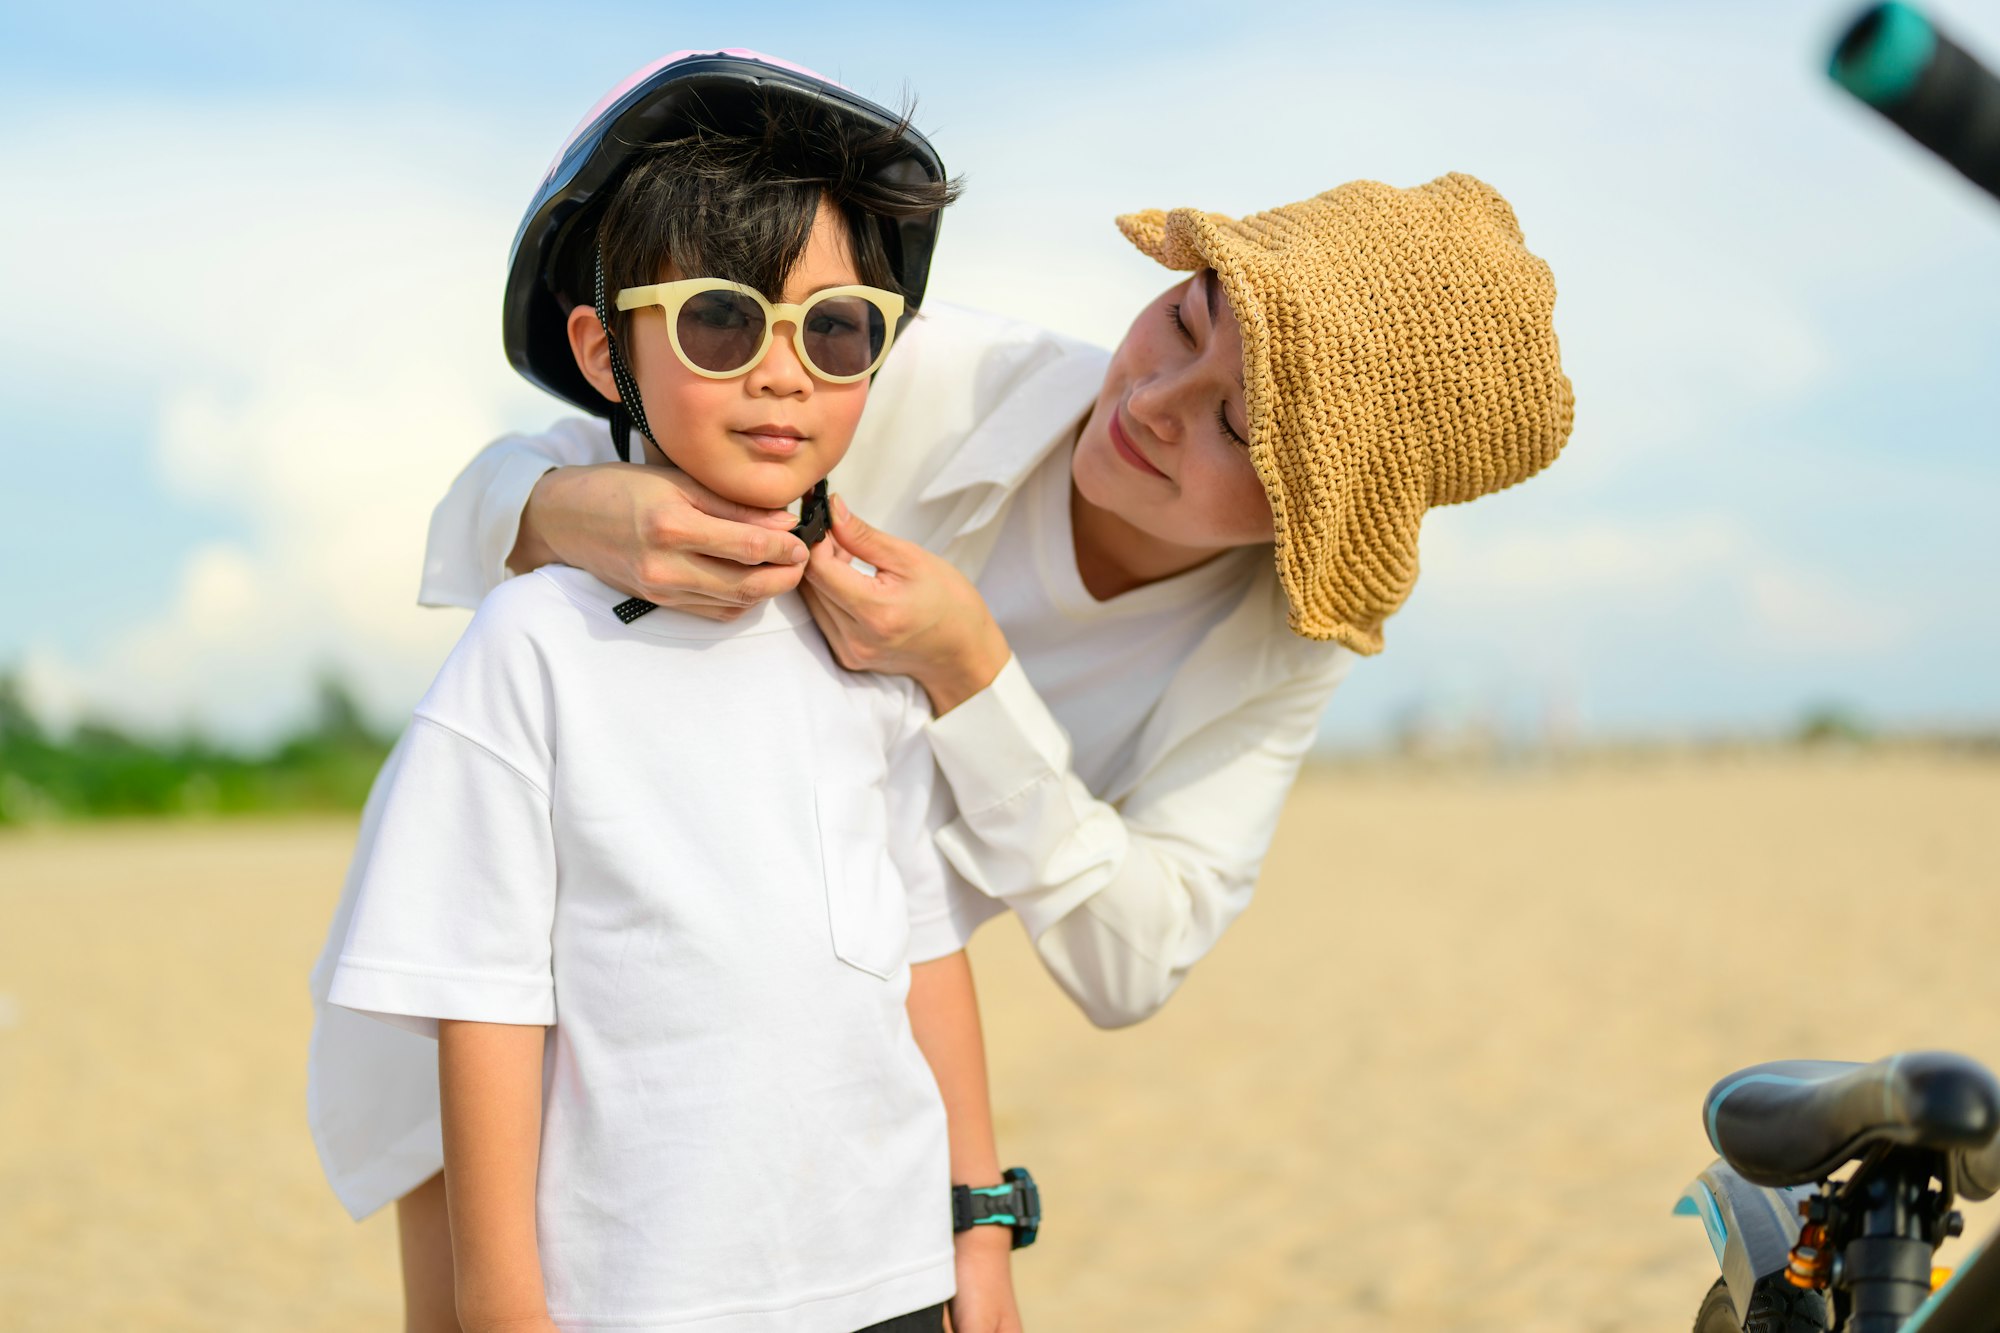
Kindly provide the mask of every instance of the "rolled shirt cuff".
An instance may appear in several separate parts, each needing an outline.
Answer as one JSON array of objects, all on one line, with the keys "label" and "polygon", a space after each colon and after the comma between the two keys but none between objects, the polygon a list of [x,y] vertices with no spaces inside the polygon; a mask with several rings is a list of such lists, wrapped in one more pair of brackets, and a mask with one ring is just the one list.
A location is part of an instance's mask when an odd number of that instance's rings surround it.
[{"label": "rolled shirt cuff", "polygon": [[548,977],[510,977],[503,974],[417,971],[396,965],[342,956],[329,990],[328,1002],[435,1039],[438,1019],[544,1026],[556,1021],[554,986]]},{"label": "rolled shirt cuff", "polygon": [[435,516],[418,598],[420,606],[476,608],[489,591],[512,576],[505,562],[518,540],[520,518],[536,483],[559,464],[542,454],[524,451],[504,454],[487,487],[479,495],[472,522],[477,525],[468,548],[476,552],[481,566],[477,569],[452,568],[445,556],[468,547],[435,530],[443,512]]},{"label": "rolled shirt cuff", "polygon": [[926,724],[931,746],[961,812],[971,816],[1004,804],[1036,783],[1068,772],[1071,749],[1069,739],[1030,683],[1017,658],[1011,656],[994,681],[950,711]]},{"label": "rolled shirt cuff", "polygon": [[1011,659],[987,688],[926,725],[933,751],[958,806],[959,816],[935,834],[937,844],[954,869],[979,892],[1006,902],[1036,939],[1103,887],[1106,868],[1118,864],[1127,835],[1119,816],[1098,804],[1070,773],[1070,740],[1029,682],[1017,659]]}]

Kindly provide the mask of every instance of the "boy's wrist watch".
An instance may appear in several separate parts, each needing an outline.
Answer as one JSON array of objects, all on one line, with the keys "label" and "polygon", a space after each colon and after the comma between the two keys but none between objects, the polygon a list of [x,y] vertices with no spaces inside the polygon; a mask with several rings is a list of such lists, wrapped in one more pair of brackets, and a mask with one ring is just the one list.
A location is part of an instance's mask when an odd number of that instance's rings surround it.
[{"label": "boy's wrist watch", "polygon": [[1041,1221],[1042,1211],[1038,1187],[1025,1167],[1012,1167],[1003,1172],[1003,1184],[975,1188],[956,1184],[952,1188],[953,1229],[955,1234],[983,1225],[1004,1225],[1011,1228],[1014,1249],[1024,1248],[1035,1243]]}]

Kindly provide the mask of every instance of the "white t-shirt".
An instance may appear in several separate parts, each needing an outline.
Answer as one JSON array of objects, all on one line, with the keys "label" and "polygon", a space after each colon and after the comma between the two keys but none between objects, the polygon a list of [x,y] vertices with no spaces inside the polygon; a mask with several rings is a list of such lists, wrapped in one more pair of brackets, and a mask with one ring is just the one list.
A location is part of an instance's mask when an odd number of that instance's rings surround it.
[{"label": "white t-shirt", "polygon": [[1269,564],[1267,547],[1233,549],[1180,575],[1099,602],[1086,589],[1076,566],[1071,513],[1070,448],[1057,448],[1035,468],[1012,503],[994,553],[977,581],[978,590],[1047,708],[1071,738],[1074,773],[1091,790],[1103,790],[1132,757],[1147,718],[1188,656],[1241,599],[1251,579]]},{"label": "white t-shirt", "polygon": [[554,567],[500,586],[484,602],[420,706],[392,773],[329,1000],[433,1034],[438,1017],[548,1026],[536,1220],[550,1312],[563,1329],[721,1333],[843,1333],[948,1299],[954,1288],[946,1124],[938,1090],[907,1025],[908,955],[946,952],[943,872],[929,836],[937,790],[920,701],[906,682],[841,670],[795,594],[775,599],[726,626],[662,608],[626,626],[610,610],[623,597],[581,571]]}]

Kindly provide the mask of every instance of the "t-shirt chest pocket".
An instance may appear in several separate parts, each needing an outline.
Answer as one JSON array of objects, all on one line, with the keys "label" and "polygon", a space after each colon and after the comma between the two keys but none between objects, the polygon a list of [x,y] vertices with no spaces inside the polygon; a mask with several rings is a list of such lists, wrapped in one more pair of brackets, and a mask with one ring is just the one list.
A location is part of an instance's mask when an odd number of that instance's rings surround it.
[{"label": "t-shirt chest pocket", "polygon": [[843,962],[877,977],[889,979],[905,961],[908,945],[908,912],[901,878],[890,855],[884,798],[878,786],[866,783],[838,784],[824,780],[815,783],[815,808],[833,953]]}]

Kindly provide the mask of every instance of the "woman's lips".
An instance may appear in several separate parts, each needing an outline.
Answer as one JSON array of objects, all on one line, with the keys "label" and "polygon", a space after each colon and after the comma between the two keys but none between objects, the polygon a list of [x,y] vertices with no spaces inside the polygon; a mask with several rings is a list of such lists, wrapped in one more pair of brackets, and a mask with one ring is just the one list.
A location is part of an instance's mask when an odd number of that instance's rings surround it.
[{"label": "woman's lips", "polygon": [[1109,419],[1109,434],[1115,450],[1129,463],[1139,470],[1156,477],[1166,479],[1166,474],[1149,462],[1137,449],[1122,426],[1122,409],[1115,407]]}]

